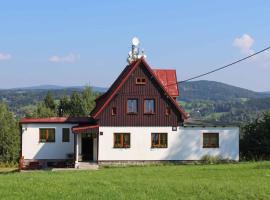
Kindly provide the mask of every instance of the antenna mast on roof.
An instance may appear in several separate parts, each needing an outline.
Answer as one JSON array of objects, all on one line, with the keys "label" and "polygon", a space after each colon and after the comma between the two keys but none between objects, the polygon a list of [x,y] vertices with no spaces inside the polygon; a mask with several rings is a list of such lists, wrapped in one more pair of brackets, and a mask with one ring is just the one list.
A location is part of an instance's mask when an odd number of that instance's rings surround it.
[{"label": "antenna mast on roof", "polygon": [[136,37],[135,36],[132,40],[132,45],[131,50],[128,55],[127,61],[129,64],[141,58],[142,57],[146,58],[146,54],[145,56],[144,51],[143,49],[141,52],[140,54],[140,50],[139,48],[140,42],[138,38]]}]

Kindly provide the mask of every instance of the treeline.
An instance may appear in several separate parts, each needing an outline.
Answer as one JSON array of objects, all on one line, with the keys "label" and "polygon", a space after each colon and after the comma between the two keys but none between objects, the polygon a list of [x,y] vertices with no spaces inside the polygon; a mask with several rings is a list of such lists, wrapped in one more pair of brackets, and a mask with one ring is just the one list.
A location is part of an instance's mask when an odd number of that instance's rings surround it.
[{"label": "treeline", "polygon": [[93,92],[92,88],[90,87],[85,87],[83,91],[82,92],[74,91],[72,92],[70,96],[64,95],[61,96],[60,99],[55,99],[51,91],[50,93],[50,90],[42,101],[37,103],[37,104],[33,109],[26,112],[26,117],[28,118],[51,117],[73,117],[88,116],[95,105],[95,99],[98,94],[97,92]]},{"label": "treeline", "polygon": [[[44,89],[14,89],[0,90],[0,102],[4,102],[9,108],[10,111],[14,113],[14,116],[19,119],[20,118],[25,117],[25,115],[33,112],[39,102],[42,102],[49,91],[53,97],[56,102],[56,104],[58,104],[61,97],[66,96],[69,98],[75,90],[80,95],[85,88],[86,87],[72,87],[74,88]],[[95,96],[99,94],[100,92],[104,92],[104,88],[91,87],[91,89]]]},{"label": "treeline", "polygon": [[260,114],[270,108],[270,98],[260,98],[256,99],[244,99],[225,101],[209,101],[203,100],[203,101],[181,102],[186,111],[190,114],[192,118],[198,118],[202,120],[210,121],[219,122],[226,124],[242,124],[254,121]]}]

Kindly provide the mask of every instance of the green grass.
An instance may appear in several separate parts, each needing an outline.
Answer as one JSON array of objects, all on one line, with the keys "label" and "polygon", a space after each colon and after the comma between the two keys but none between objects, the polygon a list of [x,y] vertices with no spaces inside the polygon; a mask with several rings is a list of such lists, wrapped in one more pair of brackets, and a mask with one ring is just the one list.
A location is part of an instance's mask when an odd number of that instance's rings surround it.
[{"label": "green grass", "polygon": [[42,171],[21,173],[4,170],[0,171],[0,199],[137,199],[217,199],[270,199],[270,162],[257,162],[252,163],[229,164],[211,165],[176,165],[112,168],[105,168],[95,171],[63,171],[59,172]]}]

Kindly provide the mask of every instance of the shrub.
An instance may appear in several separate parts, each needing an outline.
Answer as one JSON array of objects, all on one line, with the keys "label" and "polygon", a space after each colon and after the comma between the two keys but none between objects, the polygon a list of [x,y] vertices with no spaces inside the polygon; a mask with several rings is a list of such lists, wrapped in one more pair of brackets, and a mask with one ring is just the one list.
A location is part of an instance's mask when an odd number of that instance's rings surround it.
[{"label": "shrub", "polygon": [[[203,157],[202,155],[201,162],[201,163],[206,164],[217,164],[223,162],[223,161],[222,157],[218,155],[219,156],[204,155]],[[228,159],[223,159],[226,160]]]}]

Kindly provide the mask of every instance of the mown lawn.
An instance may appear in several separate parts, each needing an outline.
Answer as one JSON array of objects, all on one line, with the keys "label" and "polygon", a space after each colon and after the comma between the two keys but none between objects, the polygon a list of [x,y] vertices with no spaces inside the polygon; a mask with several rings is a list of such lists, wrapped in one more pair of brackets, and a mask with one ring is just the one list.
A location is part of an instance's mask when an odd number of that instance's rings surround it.
[{"label": "mown lawn", "polygon": [[100,199],[208,199],[257,199],[270,199],[270,162],[258,162],[256,163],[248,163],[216,165],[178,165],[156,166],[133,167],[119,168],[106,168],[95,171],[64,171],[58,172],[42,171],[21,173],[15,172],[0,171],[0,199]]}]

